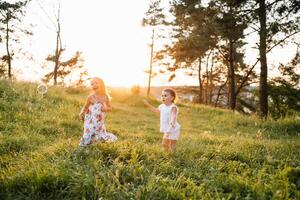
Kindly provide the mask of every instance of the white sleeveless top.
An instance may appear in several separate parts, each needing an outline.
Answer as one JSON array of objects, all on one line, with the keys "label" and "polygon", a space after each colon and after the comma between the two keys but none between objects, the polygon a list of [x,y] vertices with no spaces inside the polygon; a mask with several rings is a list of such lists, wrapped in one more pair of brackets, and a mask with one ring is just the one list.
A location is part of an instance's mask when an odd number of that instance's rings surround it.
[{"label": "white sleeveless top", "polygon": [[171,111],[173,107],[177,108],[177,112],[176,114],[178,115],[179,110],[175,104],[172,104],[168,106],[164,104],[162,104],[158,106],[158,108],[160,112],[160,132],[166,133],[167,132],[174,132],[180,129],[180,126],[178,122],[177,121],[177,115],[176,118],[175,128],[172,128],[170,124],[171,120]]}]

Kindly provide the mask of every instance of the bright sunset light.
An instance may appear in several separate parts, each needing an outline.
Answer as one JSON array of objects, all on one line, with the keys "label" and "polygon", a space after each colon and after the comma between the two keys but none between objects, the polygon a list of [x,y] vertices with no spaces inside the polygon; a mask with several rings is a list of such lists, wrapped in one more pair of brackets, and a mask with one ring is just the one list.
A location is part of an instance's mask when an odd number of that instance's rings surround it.
[{"label": "bright sunset light", "polygon": [[[116,86],[147,85],[147,81],[148,75],[144,72],[149,69],[150,51],[149,45],[151,34],[148,28],[142,27],[142,19],[148,7],[150,0],[142,1],[138,0],[126,1],[104,1],[84,0],[77,1],[65,0],[61,2],[61,30],[63,47],[66,47],[66,53],[70,55],[76,51],[81,51],[85,60],[85,66],[88,70],[91,77],[96,76],[102,77],[107,83],[107,85]],[[47,70],[41,70],[40,67],[49,53],[52,53],[55,49],[55,44],[56,34],[54,30],[54,26],[45,13],[46,12],[52,19],[57,9],[57,2],[48,0],[33,0],[29,6],[28,17],[34,26],[34,35],[27,41],[28,49],[33,55],[35,61],[25,68],[21,67],[17,69],[22,71],[22,79],[31,80],[39,80],[48,71],[54,67],[52,66]],[[169,85],[168,77],[162,77],[153,79],[153,85]],[[176,82],[170,84],[180,84],[180,77]],[[190,84],[197,83],[192,81],[184,84]]]},{"label": "bright sunset light", "polygon": [[[143,1],[139,0],[123,1],[109,1],[79,0],[75,1],[69,0],[60,1],[61,5],[61,32],[62,44],[66,49],[65,56],[70,56],[76,51],[81,51],[85,61],[84,66],[88,71],[90,77],[97,76],[101,77],[106,81],[107,85],[116,86],[131,86],[137,84],[147,86],[148,76],[144,71],[149,69],[150,52],[151,30],[141,26],[142,19],[148,7],[150,0]],[[41,69],[47,55],[54,52],[56,35],[54,25],[55,17],[57,10],[58,1],[46,0],[33,0],[29,5],[27,13],[27,17],[34,26],[32,36],[25,40],[21,40],[21,45],[27,46],[27,50],[32,56],[34,61],[26,63],[24,68],[24,62],[17,60],[14,70],[19,72],[18,78],[25,80],[39,81],[45,74],[53,69],[52,62],[47,69]],[[153,78],[152,85],[198,85],[197,77],[187,77],[182,73],[177,73],[176,77],[172,82],[168,82],[168,75],[163,75]],[[277,49],[276,56],[270,54],[270,63],[287,62],[291,57],[289,51]],[[257,56],[257,51],[247,47],[246,52],[246,60],[248,64],[253,63]],[[156,41],[155,47],[160,46],[159,41]],[[249,43],[253,42],[250,37]]]},{"label": "bright sunset light", "polygon": [[136,200],[235,199],[300,199],[300,9],[298,0],[125,0],[106,1],[96,0],[0,0],[0,199],[84,199],[113,200],[132,199]]},{"label": "bright sunset light", "polygon": [[[120,1],[117,3],[114,1],[74,1],[69,0],[65,1],[61,1],[61,28],[63,45],[68,53],[72,53],[76,51],[81,51],[85,60],[85,65],[88,69],[90,76],[99,76],[106,80],[108,85],[122,85],[129,86],[133,84],[144,84],[146,76],[144,70],[148,67],[149,59],[149,51],[147,44],[149,37],[145,29],[141,28],[141,20],[147,5],[148,1],[136,1],[129,3],[126,1]],[[52,1],[48,1],[34,0],[31,4],[28,14],[32,19],[32,23],[36,25],[32,39],[32,47],[37,63],[42,63],[48,54],[53,52],[55,48],[55,40],[56,36],[51,23],[39,5],[42,5],[50,17],[57,10],[53,9],[53,5],[57,5]],[[27,78],[31,76],[29,72]],[[133,4],[135,8],[133,12]]]}]

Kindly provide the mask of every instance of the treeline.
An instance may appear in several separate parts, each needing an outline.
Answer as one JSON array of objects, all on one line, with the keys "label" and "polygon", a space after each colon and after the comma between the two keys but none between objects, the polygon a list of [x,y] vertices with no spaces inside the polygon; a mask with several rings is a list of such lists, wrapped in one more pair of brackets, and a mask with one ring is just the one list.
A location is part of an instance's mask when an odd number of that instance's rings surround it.
[{"label": "treeline", "polygon": [[[274,118],[282,117],[300,111],[300,89],[299,82],[300,60],[299,55],[300,39],[300,5],[297,0],[274,0],[270,1],[264,0],[216,0],[212,1],[190,0],[174,0],[167,3],[168,1],[152,0],[143,20],[143,25],[152,27],[151,57],[149,71],[149,83],[148,95],[150,92],[151,80],[153,76],[162,73],[170,73],[170,82],[183,68],[186,72],[187,79],[191,76],[196,76],[198,80],[197,102],[208,105],[228,107],[230,109],[245,112],[258,112],[262,118],[267,118],[269,111]],[[31,0],[9,1],[0,1],[0,76],[9,79],[13,79],[14,60],[20,51],[15,45],[33,34],[29,26],[23,25],[31,22],[25,22],[25,15]],[[43,77],[43,82],[51,82],[55,85],[65,85],[66,79],[76,72],[78,77],[76,85],[81,85],[87,75],[87,71],[83,68],[84,62],[81,52],[74,52],[72,57],[67,58],[63,56],[66,51],[61,34],[62,26],[60,16],[61,9],[59,4],[56,4],[56,13],[48,13],[42,1],[36,0],[41,12],[47,17],[49,24],[53,30],[53,37],[56,37],[55,48],[49,51],[49,55],[45,59],[45,68],[50,69]],[[267,56],[273,49],[287,45],[297,45],[296,51],[291,53],[294,57],[288,64],[275,66],[281,73],[278,77],[269,77],[270,65]],[[256,46],[250,47],[257,50],[256,59],[249,63],[245,63],[245,48],[250,48],[247,43],[251,38]],[[154,47],[157,40],[167,41],[162,49],[157,51]],[[164,36],[167,40],[156,39]],[[153,66],[157,66],[153,71]]]},{"label": "treeline", "polygon": [[[300,111],[299,60],[300,34],[300,3],[296,0],[247,0],[216,0],[212,1],[190,0],[174,0],[169,2],[167,10],[165,1],[153,0],[150,4],[143,20],[144,25],[152,28],[151,60],[149,74],[149,89],[153,73],[153,66],[157,66],[159,73],[170,73],[170,82],[181,69],[185,69],[188,76],[194,76],[198,78],[199,85],[197,102],[208,105],[225,106],[233,110],[248,112],[257,112],[262,118],[266,118],[270,110],[272,116],[276,118]],[[271,67],[266,56],[276,47],[287,45],[297,45],[297,51],[292,53],[296,56],[286,65],[277,66],[280,71],[281,75],[272,79],[268,78],[268,71]],[[244,63],[246,43],[250,39],[254,40],[254,47],[257,51],[257,59],[249,63]],[[165,47],[153,53],[153,47],[156,39],[162,41],[156,33],[164,31],[168,34]],[[258,73],[255,67],[259,67]],[[257,87],[253,87],[256,83]]]}]

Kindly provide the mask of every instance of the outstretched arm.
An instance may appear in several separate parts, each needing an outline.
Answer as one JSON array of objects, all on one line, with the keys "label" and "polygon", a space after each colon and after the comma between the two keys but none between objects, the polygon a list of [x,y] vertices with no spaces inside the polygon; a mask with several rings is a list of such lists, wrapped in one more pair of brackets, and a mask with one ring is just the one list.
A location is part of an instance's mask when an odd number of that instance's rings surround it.
[{"label": "outstretched arm", "polygon": [[149,110],[155,113],[160,113],[159,109],[153,106],[146,100],[143,101],[144,105],[146,105],[149,109]]}]

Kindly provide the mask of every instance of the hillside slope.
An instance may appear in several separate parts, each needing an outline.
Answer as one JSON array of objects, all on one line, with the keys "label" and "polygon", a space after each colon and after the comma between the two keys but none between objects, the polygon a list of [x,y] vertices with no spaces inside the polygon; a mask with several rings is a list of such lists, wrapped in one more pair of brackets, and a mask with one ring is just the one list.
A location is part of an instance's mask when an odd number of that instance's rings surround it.
[{"label": "hillside slope", "polygon": [[78,115],[87,93],[75,89],[71,90],[52,86],[44,97],[37,93],[35,84],[23,83],[10,84],[0,80],[0,199],[146,199],[292,199],[300,199],[300,123],[298,119],[284,119],[277,121],[268,120],[263,122],[256,118],[233,113],[229,111],[196,105],[179,104],[180,113],[179,120],[182,126],[182,133],[178,145],[177,152],[172,155],[163,152],[160,145],[162,136],[158,131],[159,125],[159,118],[142,106],[141,97],[121,98],[114,95],[112,100],[113,110],[107,117],[107,130],[114,133],[120,138],[117,142],[112,144],[102,143],[86,148],[77,147],[82,133],[82,121],[78,121]]}]

